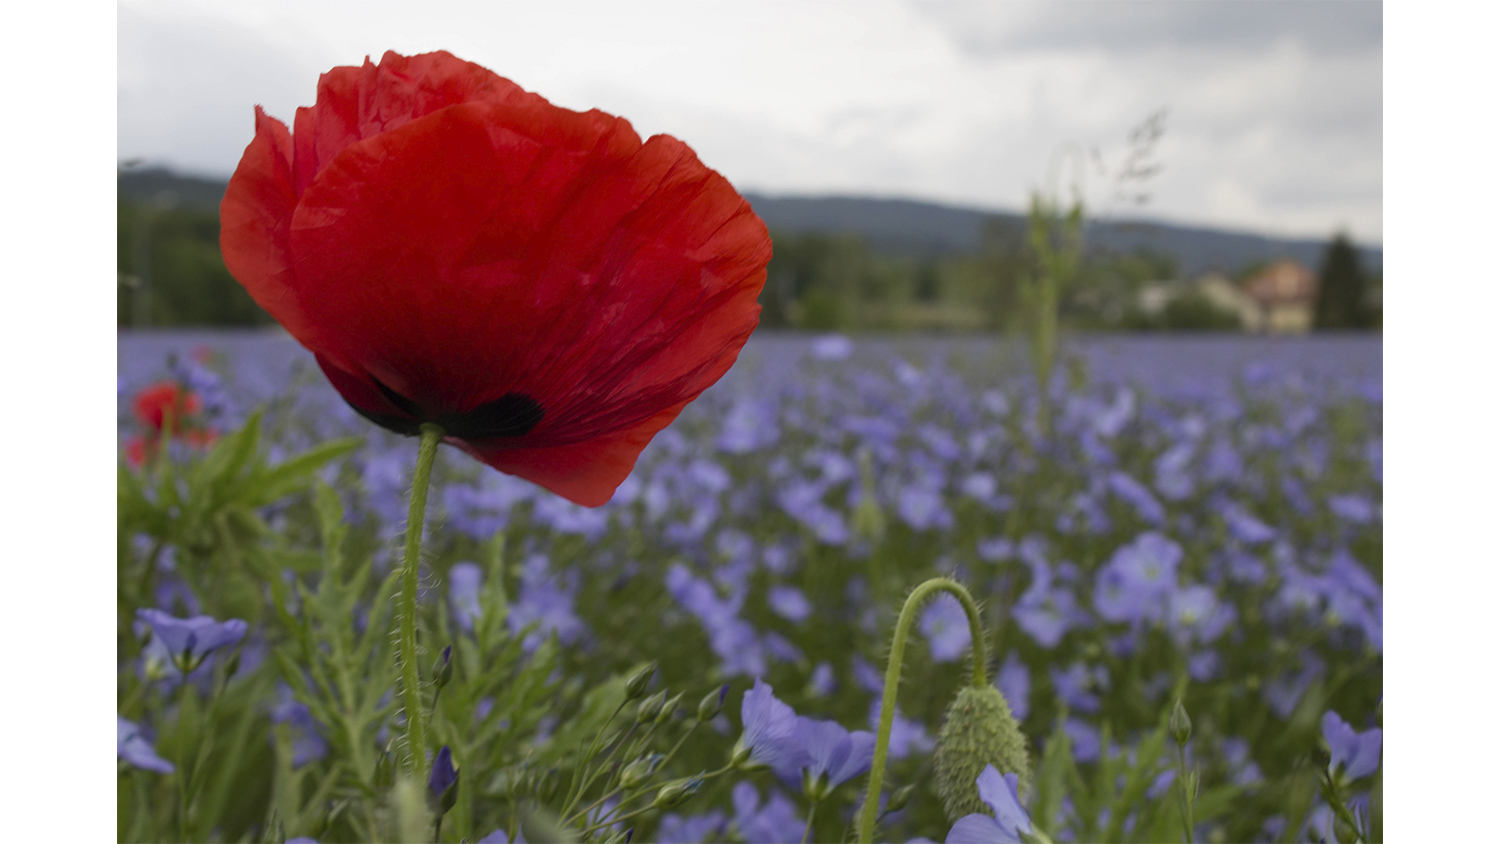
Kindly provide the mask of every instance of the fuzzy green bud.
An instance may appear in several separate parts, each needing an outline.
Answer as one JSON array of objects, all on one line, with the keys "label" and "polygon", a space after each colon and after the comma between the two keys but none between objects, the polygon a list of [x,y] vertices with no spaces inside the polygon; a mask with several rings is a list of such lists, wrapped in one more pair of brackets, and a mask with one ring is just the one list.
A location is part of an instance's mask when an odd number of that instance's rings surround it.
[{"label": "fuzzy green bud", "polygon": [[716,691],[711,691],[701,699],[697,711],[697,719],[700,723],[709,721],[716,717],[722,709],[724,700],[730,684],[725,683]]},{"label": "fuzzy green bud", "polygon": [[1191,721],[1179,697],[1175,703],[1168,722],[1168,729],[1173,738],[1180,747],[1186,745],[1191,735],[1192,727]]},{"label": "fuzzy green bud", "polygon": [[976,781],[987,765],[994,765],[1000,774],[1015,773],[1018,777],[1018,792],[1023,801],[1029,793],[1031,778],[1026,741],[1003,695],[993,685],[981,688],[967,687],[961,690],[947,711],[934,754],[935,784],[949,820],[953,822],[968,814],[987,814],[991,811],[979,796]]},{"label": "fuzzy green bud", "polygon": [[653,661],[645,666],[629,679],[626,686],[626,701],[636,700],[644,695],[657,668],[657,663]]},{"label": "fuzzy green bud", "polygon": [[696,776],[669,783],[660,790],[653,802],[654,807],[660,809],[672,808],[684,802],[696,793],[702,785],[704,781],[701,776]]},{"label": "fuzzy green bud", "polygon": [[636,723],[644,723],[652,721],[658,716],[664,707],[667,691],[664,689],[641,701],[637,708]]},{"label": "fuzzy green bud", "polygon": [[666,701],[656,719],[656,725],[661,726],[671,719],[674,714],[684,695],[683,691]]}]

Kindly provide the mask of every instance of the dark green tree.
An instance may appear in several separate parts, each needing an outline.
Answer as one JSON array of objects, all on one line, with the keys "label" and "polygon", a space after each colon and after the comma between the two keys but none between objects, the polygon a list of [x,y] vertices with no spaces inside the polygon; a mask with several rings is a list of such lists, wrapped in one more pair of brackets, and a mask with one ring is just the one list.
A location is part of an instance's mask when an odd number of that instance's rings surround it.
[{"label": "dark green tree", "polygon": [[1330,244],[1323,263],[1314,308],[1314,328],[1321,330],[1340,330],[1368,328],[1369,318],[1365,304],[1365,277],[1359,265],[1358,253],[1346,234],[1338,233]]}]

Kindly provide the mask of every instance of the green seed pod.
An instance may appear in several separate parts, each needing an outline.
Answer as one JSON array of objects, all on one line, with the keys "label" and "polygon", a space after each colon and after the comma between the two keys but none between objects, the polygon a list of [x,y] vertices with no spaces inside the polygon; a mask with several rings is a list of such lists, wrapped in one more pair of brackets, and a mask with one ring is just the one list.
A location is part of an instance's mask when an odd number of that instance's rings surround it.
[{"label": "green seed pod", "polygon": [[1017,773],[1019,795],[1024,799],[1030,790],[1030,773],[1026,741],[1003,695],[993,685],[982,688],[964,687],[947,710],[934,755],[936,789],[951,823],[970,813],[988,814],[991,810],[980,800],[976,781],[987,765],[993,764],[1001,774]]}]

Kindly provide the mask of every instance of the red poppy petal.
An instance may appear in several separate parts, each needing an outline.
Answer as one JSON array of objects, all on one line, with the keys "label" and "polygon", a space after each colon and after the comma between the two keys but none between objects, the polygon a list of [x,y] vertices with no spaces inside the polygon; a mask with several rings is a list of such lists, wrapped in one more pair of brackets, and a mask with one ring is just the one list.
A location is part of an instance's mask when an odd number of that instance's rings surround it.
[{"label": "red poppy petal", "polygon": [[488,448],[483,445],[461,441],[451,442],[477,459],[503,472],[529,480],[577,504],[588,507],[597,507],[607,503],[632,470],[641,452],[654,436],[676,418],[688,402],[683,401],[624,431],[574,444],[539,448]]},{"label": "red poppy petal", "polygon": [[413,429],[421,422],[405,409],[394,403],[370,380],[369,376],[351,373],[341,368],[322,355],[315,353],[315,359],[330,383],[352,408],[374,421],[391,428],[406,427],[400,423],[410,422]]},{"label": "red poppy petal", "polygon": [[229,183],[220,208],[220,247],[227,268],[262,308],[267,311],[304,345],[316,349],[321,334],[307,315],[294,287],[287,236],[297,203],[292,177],[292,142],[285,125],[256,106],[256,132]]},{"label": "red poppy petal", "polygon": [[[548,147],[519,138],[503,157],[491,146],[489,110],[505,107],[471,104],[451,107],[347,148],[312,184],[295,214],[290,239],[296,259],[300,291],[328,328],[340,352],[392,388],[434,411],[462,411],[502,394],[509,373],[495,361],[496,349],[516,346],[528,358],[547,351],[526,347],[526,338],[547,315],[536,308],[537,288],[544,280],[525,264],[537,262],[534,241],[563,203],[547,185],[533,184],[560,169],[564,178],[585,169],[596,146],[612,132],[629,131],[629,125],[598,113],[583,115],[556,109],[572,119],[573,148]],[[508,261],[492,263],[496,250],[510,253]]]},{"label": "red poppy petal", "polygon": [[341,351],[376,377],[433,412],[462,412],[514,391],[540,401],[547,413],[529,439],[537,445],[566,444],[635,425],[665,407],[691,398],[723,374],[755,324],[769,246],[764,226],[722,177],[703,166],[682,142],[660,135],[641,145],[627,122],[598,112],[583,114],[542,106],[463,105],[445,110],[351,147],[310,187],[293,223],[291,242],[307,289],[308,306],[325,315]]}]

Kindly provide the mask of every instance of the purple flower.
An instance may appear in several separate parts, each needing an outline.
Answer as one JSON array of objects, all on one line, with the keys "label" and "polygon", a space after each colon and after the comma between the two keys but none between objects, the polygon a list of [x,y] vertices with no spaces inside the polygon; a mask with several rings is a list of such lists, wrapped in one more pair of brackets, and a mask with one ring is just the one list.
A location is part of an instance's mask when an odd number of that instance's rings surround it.
[{"label": "purple flower", "polygon": [[753,688],[742,697],[742,716],[743,732],[731,755],[742,769],[752,770],[769,767],[782,776],[792,776],[809,762],[806,752],[795,735],[798,717],[792,708],[774,697],[773,688],[757,677]]},{"label": "purple flower", "polygon": [[998,674],[996,684],[1006,699],[1017,721],[1024,721],[1029,711],[1029,699],[1031,684],[1030,670],[1019,658],[1018,652],[1012,651],[1007,657]]},{"label": "purple flower", "polygon": [[1361,525],[1367,524],[1375,518],[1376,509],[1373,503],[1364,496],[1355,494],[1330,496],[1327,502],[1330,510],[1336,515],[1345,520],[1354,524]]},{"label": "purple flower", "polygon": [[292,766],[297,769],[308,763],[322,759],[327,754],[328,744],[319,731],[317,722],[306,705],[296,701],[290,688],[282,684],[279,690],[280,702],[270,710],[271,723],[288,725],[292,745]]},{"label": "purple flower", "polygon": [[819,337],[812,342],[810,350],[812,355],[817,359],[827,361],[839,361],[848,359],[853,354],[853,341],[846,336],[839,334],[830,334]]},{"label": "purple flower", "polygon": [[536,625],[523,642],[523,647],[529,652],[534,651],[548,634],[556,632],[559,642],[565,645],[575,643],[587,632],[587,628],[574,612],[574,596],[576,581],[567,582],[547,574],[548,560],[543,555],[533,555],[523,566],[519,591],[516,601],[510,606],[507,623],[512,635],[519,635],[532,624]]},{"label": "purple flower", "polygon": [[1090,667],[1081,662],[1075,662],[1065,670],[1049,669],[1049,673],[1058,697],[1071,709],[1092,713],[1099,711],[1100,703],[1096,690],[1108,687],[1108,672],[1101,666]]},{"label": "purple flower", "polygon": [[959,659],[971,644],[971,635],[967,615],[959,601],[951,594],[943,593],[929,603],[922,614],[918,624],[920,630],[927,637],[932,658],[939,662],[949,662]]},{"label": "purple flower", "polygon": [[166,649],[175,665],[184,673],[189,673],[200,664],[205,657],[216,649],[238,643],[246,635],[248,623],[239,619],[231,619],[222,623],[209,616],[204,615],[182,620],[156,609],[141,609],[136,612],[138,618],[150,625],[157,639]]},{"label": "purple flower", "polygon": [[429,800],[440,806],[447,792],[456,786],[459,778],[458,770],[453,763],[451,751],[449,745],[443,745],[435,758],[429,778],[428,789]]},{"label": "purple flower", "polygon": [[1124,472],[1116,471],[1109,476],[1109,485],[1114,494],[1123,499],[1133,507],[1144,521],[1160,526],[1166,522],[1166,510],[1146,487]]},{"label": "purple flower", "polygon": [[1220,603],[1213,589],[1205,585],[1194,585],[1175,590],[1169,598],[1168,625],[1179,644],[1185,646],[1188,642],[1210,643],[1217,639],[1234,619],[1234,608]]},{"label": "purple flower", "polygon": [[[902,715],[898,704],[893,715],[888,748],[889,759],[897,760],[905,758],[913,753],[928,753],[934,746],[934,741],[927,733],[925,727],[920,721],[906,718]],[[871,701],[869,723],[872,730],[878,729],[882,709],[880,696]]]},{"label": "purple flower", "polygon": [[768,593],[768,602],[775,613],[790,621],[800,623],[810,615],[812,610],[810,603],[803,592],[795,586],[785,585],[778,585],[771,588]]},{"label": "purple flower", "polygon": [[801,840],[803,832],[803,821],[798,817],[795,805],[788,797],[775,788],[771,789],[767,800],[762,804],[760,794],[755,785],[747,781],[742,781],[735,786],[731,794],[735,815],[735,823],[743,840],[751,842],[796,842]]},{"label": "purple flower", "polygon": [[1070,741],[1074,759],[1078,762],[1085,763],[1093,762],[1099,758],[1101,747],[1101,737],[1098,730],[1083,720],[1076,718],[1068,718],[1064,723],[1064,729],[1068,736]]},{"label": "purple flower", "polygon": [[448,574],[449,588],[449,605],[455,621],[461,629],[467,631],[472,629],[474,621],[479,618],[482,613],[479,595],[484,579],[483,571],[477,564],[470,562],[460,562],[451,567]]},{"label": "purple flower", "polygon": [[903,521],[915,530],[924,530],[953,527],[953,516],[944,505],[940,490],[928,484],[905,486],[899,493],[897,507],[898,514]]},{"label": "purple flower", "polygon": [[794,740],[801,745],[807,757],[803,760],[804,776],[804,788],[811,800],[820,800],[843,783],[867,771],[872,763],[875,740],[874,734],[866,731],[848,731],[835,721],[797,717],[793,732]]},{"label": "purple flower", "polygon": [[1029,815],[1020,804],[1017,793],[1017,774],[1011,773],[1001,776],[993,765],[987,765],[976,781],[981,800],[991,808],[993,816],[975,813],[960,818],[945,837],[945,844],[1020,844],[1023,834],[1029,835],[1033,829]]},{"label": "purple flower", "polygon": [[117,756],[135,767],[164,774],[171,774],[176,770],[173,764],[157,755],[150,741],[144,736],[140,727],[134,723],[117,715]]},{"label": "purple flower", "polygon": [[724,831],[729,819],[724,811],[716,809],[700,815],[684,816],[669,813],[661,818],[654,839],[659,844],[699,844],[699,842],[725,840]]},{"label": "purple flower", "polygon": [[874,665],[859,655],[855,655],[851,660],[851,669],[857,684],[866,690],[878,696],[883,693],[884,685],[884,676]]},{"label": "purple flower", "polygon": [[1330,749],[1330,773],[1341,775],[1347,780],[1356,780],[1371,774],[1379,767],[1383,732],[1378,727],[1358,733],[1334,711],[1330,710],[1323,715],[1321,723],[1323,736]]},{"label": "purple flower", "polygon": [[1253,544],[1264,542],[1276,538],[1276,531],[1254,516],[1243,506],[1235,502],[1227,502],[1220,509],[1220,513],[1231,533],[1242,542]]},{"label": "purple flower", "polygon": [[833,668],[828,662],[824,661],[815,666],[810,678],[808,686],[810,694],[819,697],[824,697],[834,692],[837,687],[837,682]]},{"label": "purple flower", "polygon": [[1055,647],[1073,624],[1075,602],[1072,594],[1066,587],[1038,594],[1030,590],[1014,608],[1012,614],[1020,628],[1040,644],[1048,648]]}]

